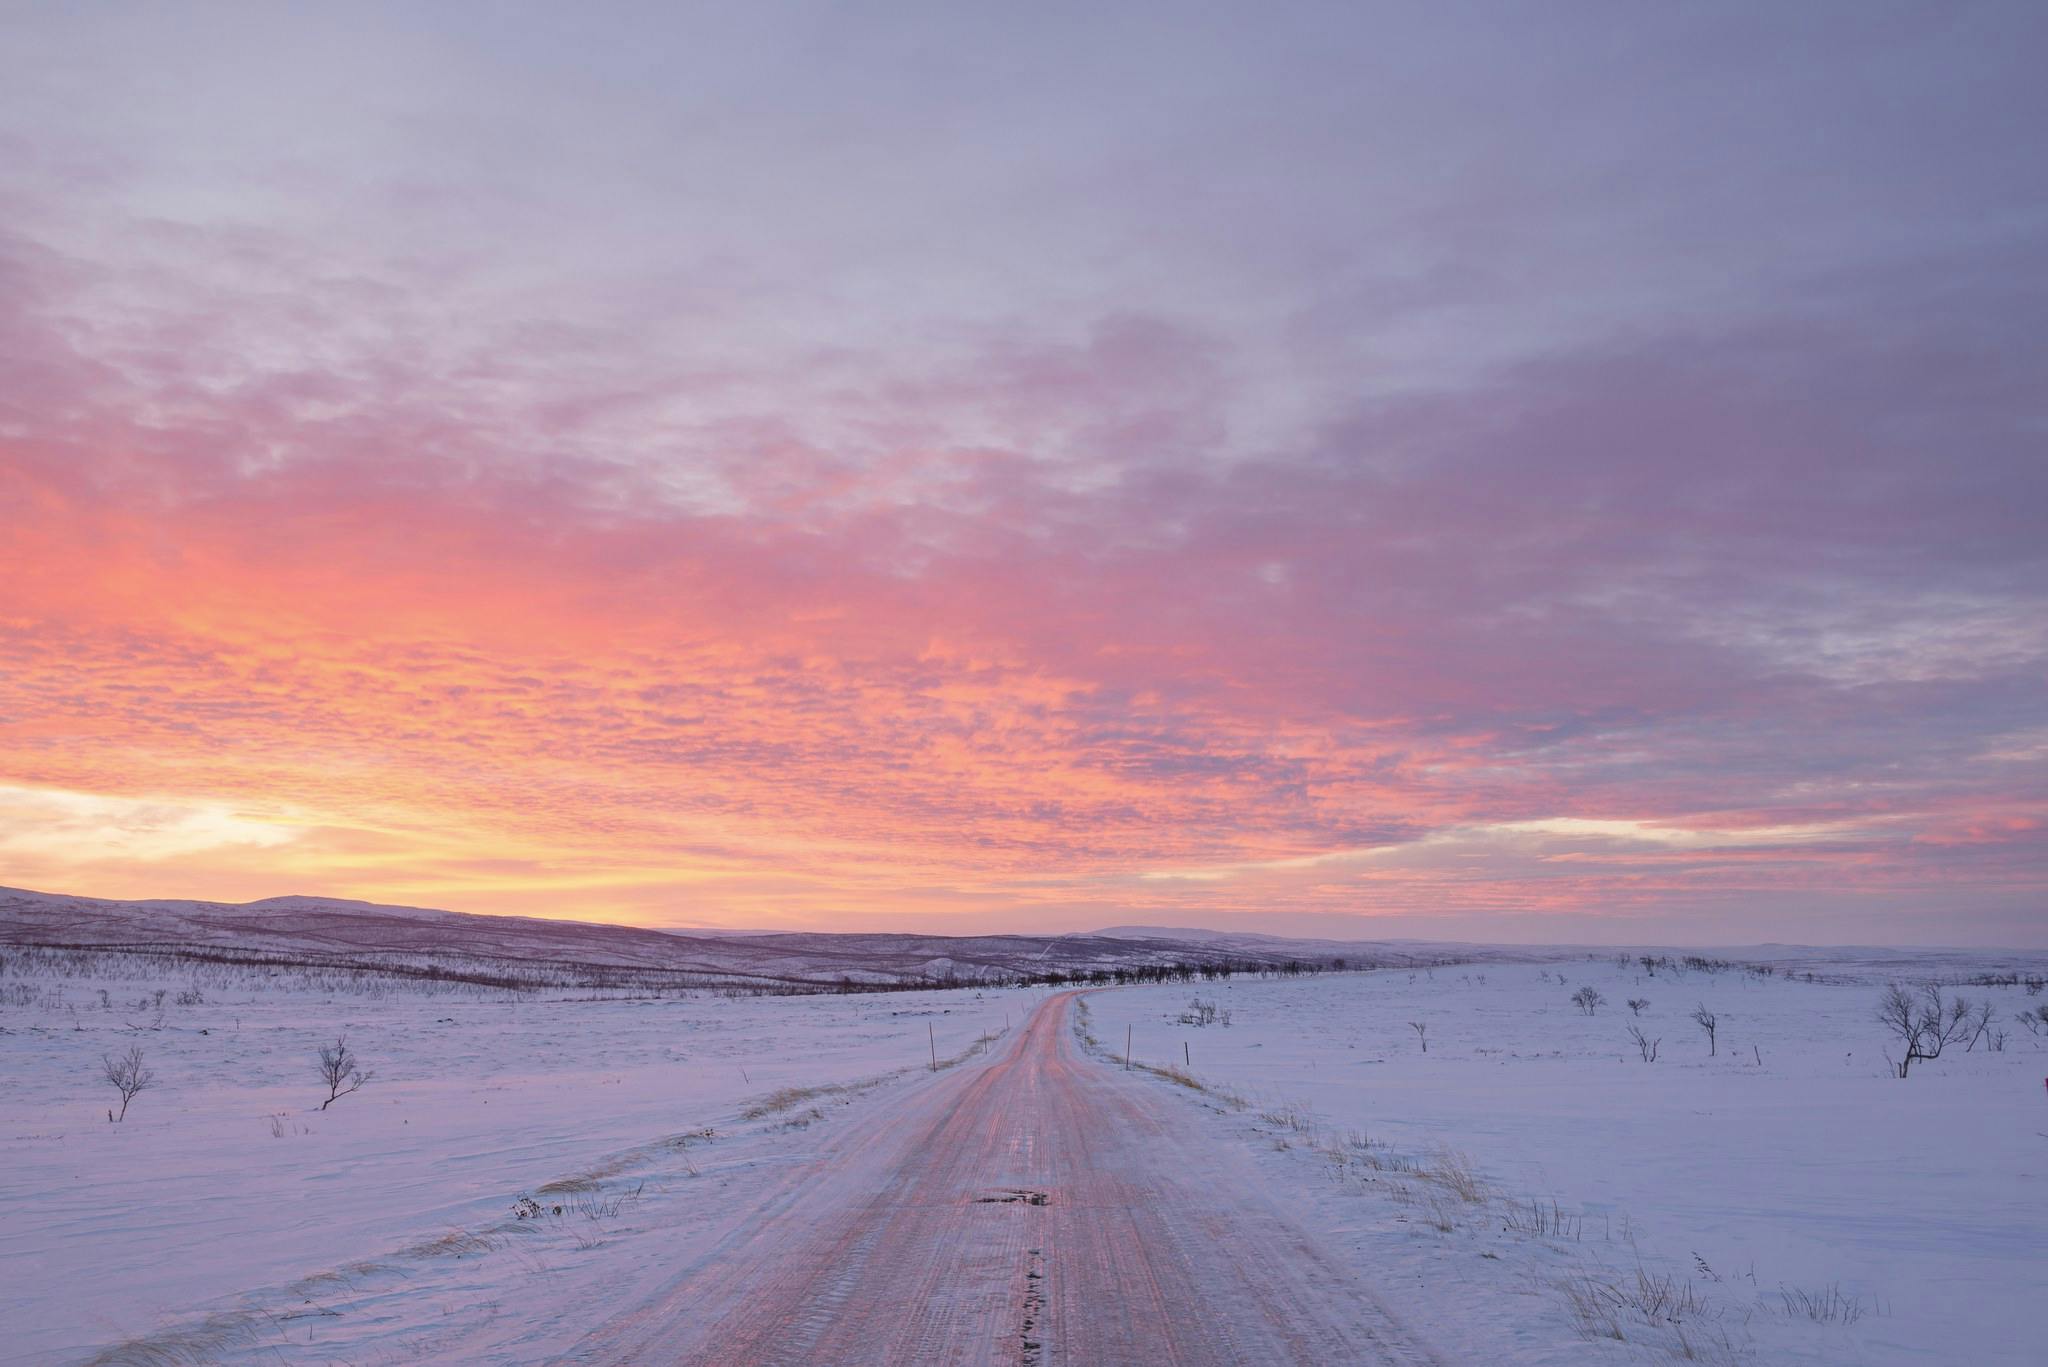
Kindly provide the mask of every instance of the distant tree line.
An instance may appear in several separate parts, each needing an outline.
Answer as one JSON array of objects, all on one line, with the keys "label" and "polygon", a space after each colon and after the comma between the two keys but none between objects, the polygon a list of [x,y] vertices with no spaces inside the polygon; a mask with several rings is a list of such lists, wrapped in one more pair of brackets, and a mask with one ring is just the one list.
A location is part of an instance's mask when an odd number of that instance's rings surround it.
[{"label": "distant tree line", "polygon": [[[970,972],[847,974],[700,969],[431,951],[330,952],[215,945],[116,944],[40,944],[11,946],[7,966],[10,977],[71,980],[161,976],[178,968],[219,985],[261,985],[376,995],[388,990],[455,989],[515,993],[586,990],[655,996],[706,992],[720,996],[843,994],[1006,987],[1096,987],[1226,980],[1239,977],[1290,978],[1391,966],[1369,958],[1343,956],[1270,959],[1226,955],[1090,967],[1018,969],[996,962]],[[1458,961],[1402,962],[1409,968],[1445,966]]]}]

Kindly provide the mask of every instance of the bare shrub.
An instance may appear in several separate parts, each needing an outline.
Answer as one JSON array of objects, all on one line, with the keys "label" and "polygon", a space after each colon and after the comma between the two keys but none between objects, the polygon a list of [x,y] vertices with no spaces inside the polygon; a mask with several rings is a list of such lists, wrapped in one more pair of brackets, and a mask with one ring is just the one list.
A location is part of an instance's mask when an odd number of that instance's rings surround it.
[{"label": "bare shrub", "polygon": [[338,1037],[334,1044],[321,1046],[318,1053],[319,1074],[329,1089],[329,1094],[318,1109],[324,1111],[336,1100],[355,1091],[372,1079],[374,1075],[361,1069],[356,1057],[348,1046],[344,1035]]},{"label": "bare shrub", "polygon": [[1639,1027],[1632,1025],[1627,1029],[1631,1039],[1638,1049],[1642,1061],[1653,1064],[1656,1060],[1661,1039],[1650,1039]]},{"label": "bare shrub", "polygon": [[1426,1036],[1427,1022],[1410,1021],[1409,1026],[1417,1033],[1421,1046],[1421,1052],[1426,1054],[1428,1050]]},{"label": "bare shrub", "polygon": [[1974,1013],[1965,1018],[1971,1034],[1965,1044],[1966,1052],[1972,1052],[1975,1046],[1989,1033],[1994,1016],[1993,1002],[1987,997],[1977,1007]]},{"label": "bare shrub", "polygon": [[1596,1014],[1598,1007],[1605,1004],[1604,995],[1594,988],[1589,986],[1581,986],[1569,999],[1585,1014],[1589,1016]]},{"label": "bare shrub", "polygon": [[1641,1011],[1645,1009],[1651,1004],[1647,998],[1632,998],[1627,1000],[1626,1004],[1631,1011],[1632,1015],[1640,1015]]},{"label": "bare shrub", "polygon": [[1700,1003],[1690,1018],[1706,1034],[1710,1044],[1710,1056],[1717,1055],[1717,1016]]},{"label": "bare shrub", "polygon": [[1231,1012],[1219,1007],[1217,1003],[1195,997],[1190,999],[1189,1009],[1178,1017],[1178,1023],[1198,1027],[1217,1025],[1228,1027],[1231,1022]]},{"label": "bare shrub", "polygon": [[1892,1062],[1900,1079],[1906,1078],[1913,1062],[1938,1058],[1944,1048],[1969,1037],[1971,1030],[1971,1008],[1966,998],[1959,995],[1951,1002],[1945,1000],[1939,984],[1924,984],[1916,994],[1893,982],[1882,995],[1876,1018],[1902,1047],[1903,1056],[1894,1062],[1886,1053],[1887,1062]]},{"label": "bare shrub", "polygon": [[155,1080],[154,1070],[145,1067],[143,1052],[139,1046],[134,1046],[118,1059],[103,1054],[103,1077],[120,1094],[121,1104],[118,1115],[111,1108],[107,1115],[110,1122],[125,1121],[125,1113],[134,1097],[151,1086]]}]

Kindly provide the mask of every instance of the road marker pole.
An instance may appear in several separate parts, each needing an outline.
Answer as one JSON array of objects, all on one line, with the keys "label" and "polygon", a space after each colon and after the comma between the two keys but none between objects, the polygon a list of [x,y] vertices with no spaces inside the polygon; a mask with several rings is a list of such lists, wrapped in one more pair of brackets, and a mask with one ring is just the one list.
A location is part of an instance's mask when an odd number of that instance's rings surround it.
[{"label": "road marker pole", "polygon": [[931,1051],[931,1070],[936,1072],[936,1062],[935,1031],[932,1023],[928,1021],[928,1034]]},{"label": "road marker pole", "polygon": [[1132,1026],[1127,1024],[1127,1040],[1126,1057],[1124,1061],[1124,1066],[1125,1070],[1129,1070],[1131,1059],[1131,1038]]}]

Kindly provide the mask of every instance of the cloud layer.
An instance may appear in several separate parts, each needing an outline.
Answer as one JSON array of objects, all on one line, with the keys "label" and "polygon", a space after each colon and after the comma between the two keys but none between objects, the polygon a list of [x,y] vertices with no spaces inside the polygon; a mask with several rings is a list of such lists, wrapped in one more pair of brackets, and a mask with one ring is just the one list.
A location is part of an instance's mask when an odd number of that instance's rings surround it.
[{"label": "cloud layer", "polygon": [[[660,922],[1063,927],[1138,918],[1332,930],[1357,913],[1404,932],[2038,941],[2048,872],[2048,292],[2048,183],[2006,131],[2048,115],[2015,47],[2044,36],[2028,10],[1877,16],[1855,9],[1578,23],[1523,36],[1304,11],[1269,26],[1034,22],[1024,34],[955,29],[957,18],[752,31],[663,17],[567,36],[554,12],[500,30],[423,31],[397,12],[338,37],[264,11],[231,34],[46,19],[1,104],[0,414],[0,762],[4,881],[124,895],[314,892]],[[1418,87],[1399,55],[1456,76]],[[673,81],[648,49],[715,78]]]}]

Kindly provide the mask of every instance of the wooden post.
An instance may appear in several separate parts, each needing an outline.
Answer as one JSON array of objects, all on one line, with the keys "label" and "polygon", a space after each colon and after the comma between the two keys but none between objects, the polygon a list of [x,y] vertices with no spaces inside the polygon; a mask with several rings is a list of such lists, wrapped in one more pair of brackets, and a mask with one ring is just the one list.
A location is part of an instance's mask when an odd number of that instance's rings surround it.
[{"label": "wooden post", "polygon": [[1131,1059],[1131,1033],[1133,1027],[1127,1024],[1127,1041],[1126,1056],[1124,1064],[1125,1069],[1129,1070]]},{"label": "wooden post", "polygon": [[932,1023],[928,1021],[928,1034],[931,1050],[931,1071],[936,1071],[935,1031]]},{"label": "wooden post", "polygon": [[1191,1069],[1191,1054],[1189,1051],[1188,1041],[1184,1040],[1184,1064]]}]

